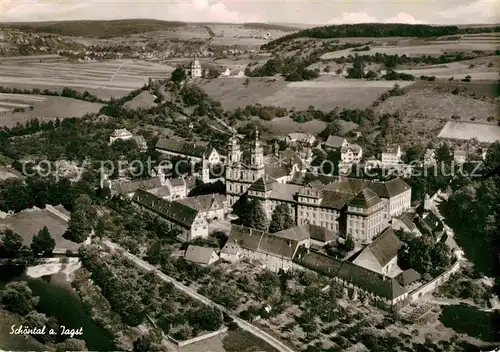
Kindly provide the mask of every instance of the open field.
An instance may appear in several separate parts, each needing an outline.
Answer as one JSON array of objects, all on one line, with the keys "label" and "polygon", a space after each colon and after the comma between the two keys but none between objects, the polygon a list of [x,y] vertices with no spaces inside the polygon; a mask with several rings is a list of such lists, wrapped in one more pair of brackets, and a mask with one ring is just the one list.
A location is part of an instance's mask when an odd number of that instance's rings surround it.
[{"label": "open field", "polygon": [[[456,52],[486,51],[494,51],[499,48],[500,42],[470,42],[466,41],[462,42],[447,43],[430,44],[411,46],[387,46],[371,47],[370,50],[359,52],[360,55],[374,55],[377,53],[391,55],[395,55],[393,54],[412,56],[414,57],[426,55],[436,56],[440,56],[447,52],[449,53]],[[325,60],[330,59],[339,58],[343,56],[353,55],[357,53],[351,49],[342,50],[326,53],[320,58]]]},{"label": "open field", "polygon": [[293,82],[289,83],[285,88],[279,90],[273,94],[268,96],[259,102],[263,105],[267,105],[278,106],[286,108],[294,108],[300,110],[306,110],[311,105],[315,108],[320,110],[329,111],[336,107],[351,109],[368,107],[382,94],[393,87],[397,83],[402,87],[409,85],[413,82],[381,81],[374,81],[354,80],[329,77],[329,81],[315,81]]},{"label": "open field", "polygon": [[314,120],[303,123],[299,123],[294,121],[289,117],[274,118],[273,120],[269,121],[265,121],[255,117],[254,119],[264,126],[269,129],[272,134],[275,135],[283,136],[289,133],[295,132],[299,132],[310,133],[316,135],[324,130],[327,124],[323,121],[318,120]]},{"label": "open field", "polygon": [[[27,95],[19,94],[10,94],[0,93],[0,126],[12,127],[19,123],[24,123],[33,118],[37,118],[43,120],[70,117],[81,117],[88,113],[97,113],[104,104],[94,103],[64,97],[56,96]],[[24,112],[13,112],[13,108],[23,108]]]},{"label": "open field", "polygon": [[438,79],[448,79],[452,77],[457,80],[464,79],[467,75],[471,76],[472,80],[498,80],[500,77],[498,73],[498,69],[500,61],[497,57],[493,57],[489,62],[494,63],[493,67],[488,67],[484,64],[472,64],[468,62],[454,62],[441,65],[437,65],[420,67],[413,69],[397,69],[398,72],[411,74],[417,77],[422,75],[429,76],[434,76]]},{"label": "open field", "polygon": [[466,120],[473,117],[478,121],[486,122],[487,118],[491,116],[496,116],[497,106],[492,103],[449,93],[439,93],[430,87],[424,89],[410,89],[409,92],[401,96],[395,96],[391,97],[382,103],[376,108],[376,112],[381,113],[394,113],[399,110],[409,117],[416,117],[420,116],[430,120],[449,119],[455,114]]},{"label": "open field", "polygon": [[237,108],[257,104],[275,106],[292,109],[305,110],[311,105],[317,109],[329,111],[337,106],[341,108],[361,108],[370,106],[380,95],[393,87],[396,82],[402,87],[408,86],[414,82],[402,81],[375,81],[353,80],[323,76],[317,80],[300,82],[286,82],[281,78],[263,78],[251,78],[248,87],[243,84],[243,80],[228,78],[221,78],[201,83],[201,87],[214,99],[220,101],[223,107],[228,110],[233,110]]},{"label": "open field", "polygon": [[432,89],[440,93],[450,93],[456,89],[463,90],[469,93],[474,94],[477,96],[483,96],[488,97],[494,99],[500,96],[500,92],[498,83],[494,83],[490,81],[474,81],[470,82],[454,81],[431,81],[419,80],[409,87],[408,86],[407,90],[413,90]]},{"label": "open field", "polygon": [[67,228],[67,223],[57,216],[45,209],[41,210],[31,210],[15,214],[5,219],[0,220],[0,228],[9,227],[19,234],[23,237],[23,244],[28,246],[31,244],[33,236],[36,234],[46,225],[55,241],[55,250],[68,250],[76,251],[81,245],[65,239],[62,236],[65,232]]},{"label": "open field", "polygon": [[135,89],[142,87],[147,82],[149,77],[156,78],[164,78],[169,76],[175,67],[150,62],[127,60],[112,60],[108,61],[73,63],[68,61],[55,63],[47,62],[34,62],[25,64],[5,63],[1,65],[0,85],[8,87],[27,87],[54,90],[58,88],[68,87],[81,91],[87,90],[103,99],[111,97],[120,97]]},{"label": "open field", "polygon": [[490,124],[480,123],[448,121],[439,134],[438,137],[452,139],[464,140],[468,140],[473,138],[477,138],[480,142],[489,143],[493,143],[500,140],[500,126]]}]

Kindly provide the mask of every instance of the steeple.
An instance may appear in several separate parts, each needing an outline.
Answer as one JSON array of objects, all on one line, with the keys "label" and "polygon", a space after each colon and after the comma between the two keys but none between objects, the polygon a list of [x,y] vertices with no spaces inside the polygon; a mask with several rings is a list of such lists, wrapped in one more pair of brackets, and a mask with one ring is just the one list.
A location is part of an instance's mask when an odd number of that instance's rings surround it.
[{"label": "steeple", "polygon": [[234,135],[229,139],[229,163],[233,164],[235,163],[239,163],[241,154],[240,149],[239,140],[236,134],[232,134]]},{"label": "steeple", "polygon": [[256,129],[254,142],[251,149],[251,167],[257,169],[263,169],[264,167],[264,158],[263,149],[260,143],[258,129]]}]

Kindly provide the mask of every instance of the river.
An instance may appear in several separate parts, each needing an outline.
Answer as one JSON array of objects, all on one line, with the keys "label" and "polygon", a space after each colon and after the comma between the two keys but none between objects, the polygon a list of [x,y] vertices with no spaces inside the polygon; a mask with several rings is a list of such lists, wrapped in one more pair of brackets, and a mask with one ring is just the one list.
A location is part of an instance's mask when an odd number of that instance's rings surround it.
[{"label": "river", "polygon": [[[7,283],[15,281],[26,281],[33,292],[33,295],[41,297],[37,310],[47,315],[56,317],[60,325],[64,325],[66,328],[73,329],[83,328],[83,335],[74,337],[85,340],[87,348],[94,351],[105,351],[114,350],[112,341],[112,337],[108,334],[106,330],[94,322],[89,314],[87,314],[78,295],[72,288],[70,283],[67,279],[67,274],[60,272],[55,274],[42,276],[38,278],[29,277],[26,273],[26,269],[18,266],[12,266],[6,267],[0,267],[0,289],[4,287]],[[3,346],[0,337],[0,349],[8,349],[8,346]],[[25,340],[23,336],[19,338]],[[18,341],[17,345],[22,342]]]}]

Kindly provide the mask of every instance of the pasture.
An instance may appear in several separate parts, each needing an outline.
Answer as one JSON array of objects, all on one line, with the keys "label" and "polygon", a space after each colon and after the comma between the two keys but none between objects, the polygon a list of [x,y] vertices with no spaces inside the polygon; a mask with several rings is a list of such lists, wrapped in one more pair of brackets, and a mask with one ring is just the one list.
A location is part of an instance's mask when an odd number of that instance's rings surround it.
[{"label": "pasture", "polygon": [[2,74],[0,78],[0,85],[8,87],[25,88],[36,88],[54,90],[60,90],[65,86],[82,92],[86,90],[103,99],[108,99],[112,97],[121,97],[133,90],[141,87],[148,82],[148,78],[167,78],[175,67],[144,61],[122,60],[110,60],[108,61],[84,62],[78,63],[66,61],[60,62],[36,62],[20,63],[16,61],[10,61],[2,63]]},{"label": "pasture", "polygon": [[375,110],[379,114],[388,113],[394,113],[399,111],[410,117],[422,117],[428,120],[450,119],[453,115],[457,115],[465,120],[475,117],[477,121],[481,121],[486,122],[488,117],[496,115],[497,108],[495,104],[489,102],[444,92],[441,93],[430,87],[421,89],[410,89],[407,93],[402,96],[394,96],[389,98],[378,106]]},{"label": "pasture", "polygon": [[221,102],[222,106],[227,110],[233,110],[239,107],[258,104],[272,106],[277,106],[289,109],[306,110],[310,105],[319,110],[329,111],[336,107],[352,109],[369,107],[379,96],[391,88],[397,83],[402,87],[408,86],[414,82],[402,81],[374,81],[354,80],[324,76],[315,81],[291,82],[286,82],[281,78],[251,78],[248,86],[243,85],[244,80],[233,78],[220,78],[207,82],[202,82],[201,87],[210,97]]},{"label": "pasture", "polygon": [[[499,62],[498,58],[494,57],[486,64],[475,64],[467,62],[454,62],[441,65],[438,65],[419,67],[412,69],[397,69],[398,72],[411,74],[417,77],[424,75],[427,76],[434,76],[438,79],[448,79],[452,77],[457,80],[463,79],[467,76],[471,76],[471,80],[497,80],[500,78],[497,67]],[[488,63],[492,63],[493,67],[488,67]]]},{"label": "pasture", "polygon": [[[97,113],[104,104],[94,103],[64,97],[56,96],[27,95],[19,94],[10,94],[0,93],[0,126],[12,127],[19,123],[23,124],[31,119],[36,118],[40,120],[53,120],[57,118],[76,117],[81,117],[88,113]],[[21,112],[14,112],[14,108],[22,108]]]},{"label": "pasture", "polygon": [[433,44],[426,43],[422,45],[407,46],[403,45],[387,46],[371,46],[369,51],[356,52],[351,49],[342,50],[326,53],[320,57],[324,60],[346,57],[350,55],[354,56],[356,53],[360,55],[374,55],[377,53],[391,55],[405,55],[410,57],[431,56],[440,56],[446,53],[481,51],[494,51],[498,49],[500,42],[495,40],[496,41],[465,41],[447,42],[437,41]]},{"label": "pasture", "polygon": [[467,122],[448,121],[439,134],[438,137],[442,138],[460,140],[467,140],[476,138],[483,143],[493,143],[500,140],[500,126],[491,124]]}]

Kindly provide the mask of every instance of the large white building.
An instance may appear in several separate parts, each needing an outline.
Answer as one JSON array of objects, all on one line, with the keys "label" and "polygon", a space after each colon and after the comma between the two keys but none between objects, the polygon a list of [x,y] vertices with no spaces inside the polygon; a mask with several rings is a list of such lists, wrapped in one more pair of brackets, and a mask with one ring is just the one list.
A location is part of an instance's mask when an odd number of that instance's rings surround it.
[{"label": "large white building", "polygon": [[[399,178],[384,182],[380,182],[341,177],[315,175],[307,172],[299,167],[289,167],[290,175],[278,181],[275,164],[266,164],[262,146],[257,136],[251,143],[249,163],[242,163],[240,144],[237,137],[231,137],[226,170],[226,190],[229,206],[233,206],[243,194],[247,194],[249,198],[260,200],[266,214],[269,219],[278,204],[287,204],[298,226],[309,224],[320,226],[343,235],[349,234],[359,242],[368,243],[386,227],[392,217],[398,216],[411,207],[411,187]],[[343,142],[337,144],[342,147]]]},{"label": "large white building", "polygon": [[381,166],[384,167],[393,167],[398,165],[402,162],[401,157],[402,159],[402,153],[401,149],[399,145],[389,145],[382,154],[381,157]]}]

